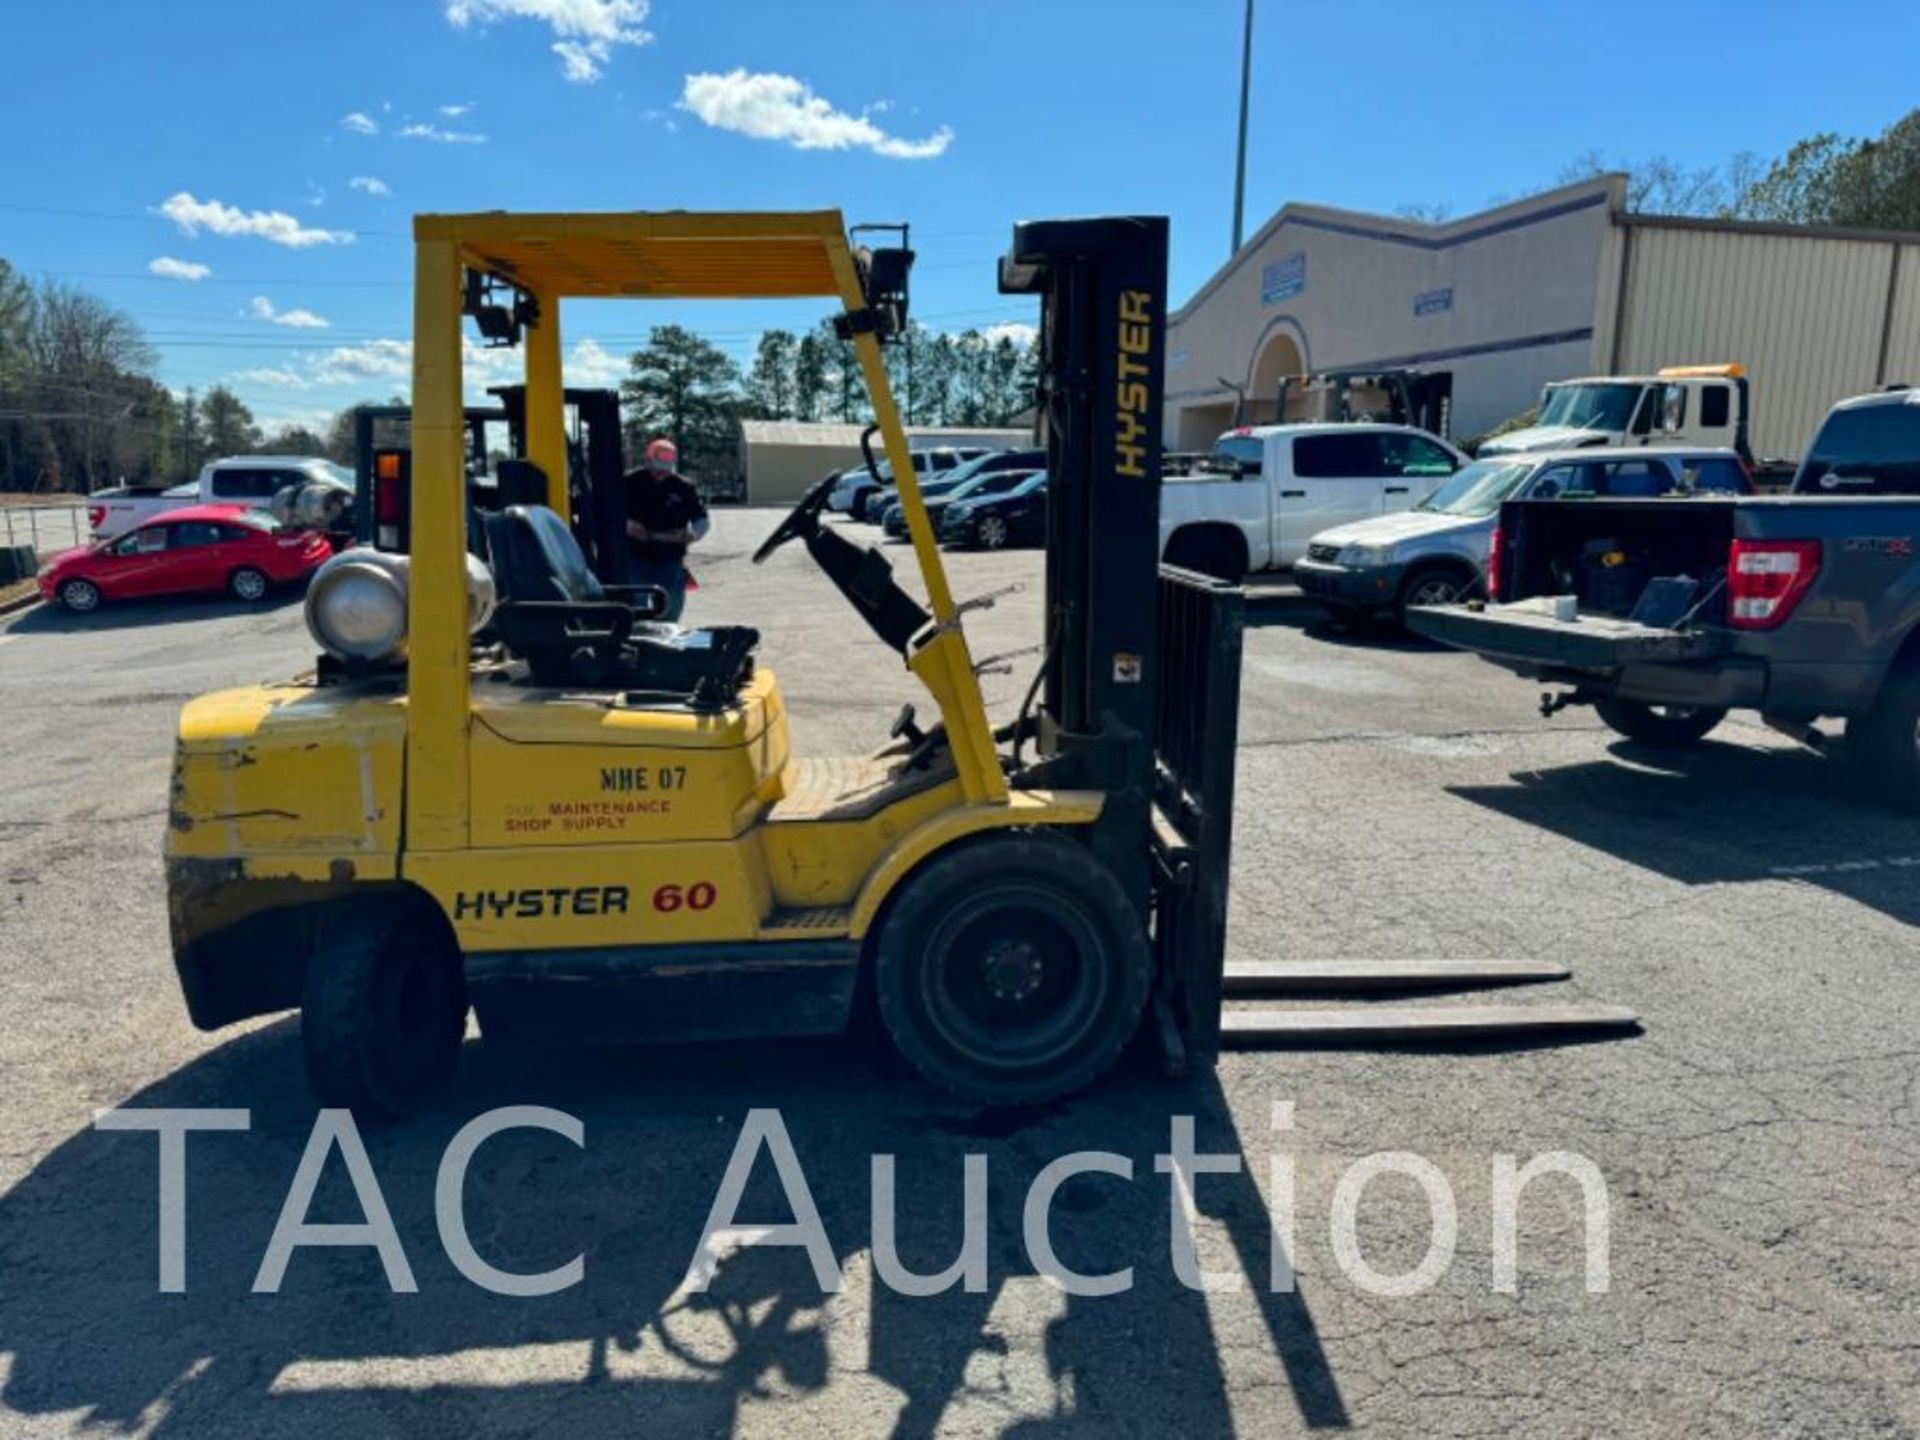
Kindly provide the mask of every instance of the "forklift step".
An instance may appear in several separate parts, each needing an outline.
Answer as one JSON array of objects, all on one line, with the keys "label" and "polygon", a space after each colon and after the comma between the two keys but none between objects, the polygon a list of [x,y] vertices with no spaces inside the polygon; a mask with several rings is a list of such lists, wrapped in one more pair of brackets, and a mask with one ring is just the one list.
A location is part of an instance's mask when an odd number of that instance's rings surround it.
[{"label": "forklift step", "polygon": [[1507,1005],[1403,1007],[1365,1006],[1227,1011],[1222,1015],[1222,1044],[1228,1048],[1243,1048],[1265,1043],[1279,1046],[1393,1042],[1465,1041],[1550,1032],[1626,1031],[1639,1028],[1638,1014],[1624,1007],[1585,1003],[1528,1006]]},{"label": "forklift step", "polygon": [[1341,991],[1391,990],[1538,982],[1566,979],[1570,968],[1557,962],[1536,960],[1459,960],[1413,959],[1370,961],[1314,961],[1275,963],[1230,963],[1225,966],[1223,990],[1229,996]]}]

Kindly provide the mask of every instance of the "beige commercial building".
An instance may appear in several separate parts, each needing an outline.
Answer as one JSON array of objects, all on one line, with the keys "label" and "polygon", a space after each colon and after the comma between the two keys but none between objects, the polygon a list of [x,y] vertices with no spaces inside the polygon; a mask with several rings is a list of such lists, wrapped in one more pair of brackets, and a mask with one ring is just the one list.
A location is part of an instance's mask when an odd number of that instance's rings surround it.
[{"label": "beige commercial building", "polygon": [[[1448,396],[1446,428],[1455,439],[1474,436],[1534,405],[1544,382],[1589,374],[1645,374],[1675,364],[1742,363],[1751,377],[1753,451],[1763,457],[1796,458],[1833,401],[1893,381],[1920,381],[1920,236],[1659,217],[1627,211],[1625,177],[1611,174],[1439,225],[1312,205],[1287,204],[1170,319],[1165,443],[1177,450],[1204,449],[1231,424],[1274,421],[1282,377],[1306,372],[1403,368],[1430,378],[1429,389]],[[1306,418],[1312,395],[1293,389],[1284,419]]]},{"label": "beige commercial building", "polygon": [[[741,422],[740,454],[748,504],[790,503],[800,498],[811,484],[831,472],[860,463],[862,425],[813,422],[748,420]],[[1031,429],[909,426],[906,431],[913,449],[959,446],[1018,447],[1032,443]]]}]

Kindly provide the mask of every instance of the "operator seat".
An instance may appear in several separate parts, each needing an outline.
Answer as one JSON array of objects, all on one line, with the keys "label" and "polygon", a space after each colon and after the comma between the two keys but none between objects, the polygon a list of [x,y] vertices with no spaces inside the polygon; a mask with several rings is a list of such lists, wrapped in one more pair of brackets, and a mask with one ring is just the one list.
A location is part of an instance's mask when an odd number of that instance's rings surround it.
[{"label": "operator seat", "polygon": [[654,699],[682,702],[696,709],[718,709],[730,703],[753,672],[753,651],[760,637],[756,629],[736,626],[688,629],[651,620],[665,610],[666,593],[654,586],[605,586],[593,573],[576,538],[560,516],[547,506],[516,504],[485,516],[484,524],[499,603],[493,622],[508,650],[525,659],[535,683],[550,686],[631,689]]}]

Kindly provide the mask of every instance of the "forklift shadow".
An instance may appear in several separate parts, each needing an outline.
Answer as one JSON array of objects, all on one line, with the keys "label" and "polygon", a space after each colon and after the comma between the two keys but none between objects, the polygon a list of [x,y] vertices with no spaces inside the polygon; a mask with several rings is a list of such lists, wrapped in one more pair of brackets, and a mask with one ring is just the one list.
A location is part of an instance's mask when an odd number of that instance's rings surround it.
[{"label": "forklift shadow", "polygon": [[[1233,1119],[1212,1074],[1176,1084],[1134,1074],[1068,1106],[1017,1116],[955,1108],[915,1084],[880,1083],[855,1045],[823,1042],[578,1054],[468,1046],[458,1087],[441,1106],[405,1125],[362,1129],[370,1160],[419,1287],[392,1295],[371,1249],[304,1249],[294,1254],[279,1295],[249,1293],[316,1115],[301,1078],[297,1026],[283,1021],[227,1043],[124,1102],[127,1107],[250,1106],[247,1134],[195,1134],[188,1143],[187,1294],[156,1294],[156,1139],[80,1128],[0,1199],[0,1247],[10,1274],[0,1300],[5,1405],[27,1417],[77,1411],[85,1424],[169,1434],[518,1433],[557,1422],[570,1433],[732,1433],[745,1406],[779,1401],[786,1430],[928,1436],[949,1427],[1004,1427],[1008,1386],[1032,1415],[1019,1434],[1089,1429],[1223,1435],[1233,1428],[1221,1353],[1260,1344],[1279,1356],[1288,1387],[1266,1391],[1287,1426],[1346,1427],[1348,1417],[1304,1294],[1269,1292],[1269,1219],[1250,1177],[1263,1162],[1251,1149],[1241,1176],[1210,1176],[1195,1192],[1212,1230],[1226,1234],[1247,1280],[1237,1295],[1207,1297],[1181,1286],[1170,1269],[1168,1180],[1153,1169],[1175,1114],[1195,1115],[1200,1150],[1239,1149]],[[778,1107],[848,1289],[825,1295],[800,1249],[747,1247],[722,1260],[705,1292],[682,1284],[748,1109]],[[444,1146],[466,1120],[503,1103],[551,1105],[583,1121],[584,1148],[538,1130],[508,1131],[486,1142],[467,1175],[464,1210],[475,1247],[492,1265],[531,1274],[584,1255],[585,1280],[555,1296],[513,1299],[486,1293],[455,1271],[439,1242],[433,1189]],[[970,1152],[988,1157],[988,1289],[912,1299],[871,1283],[871,1156],[896,1156],[901,1263],[921,1274],[943,1270],[960,1251],[962,1161]],[[1110,1298],[1065,1297],[1036,1276],[1022,1239],[1022,1199],[1041,1165],[1077,1150],[1110,1150],[1132,1161],[1133,1180],[1080,1174],[1058,1190],[1050,1230],[1062,1263],[1090,1274],[1133,1265],[1135,1286]],[[759,1156],[740,1219],[777,1224],[791,1215],[767,1157]],[[363,1214],[334,1155],[312,1210],[316,1221],[358,1222]]]},{"label": "forklift shadow", "polygon": [[1814,884],[1908,924],[1920,923],[1920,892],[1911,882],[1920,857],[1920,826],[1850,795],[1838,764],[1805,751],[1754,747],[1710,740],[1691,752],[1658,751],[1623,740],[1608,747],[1617,758],[1510,774],[1510,785],[1450,786],[1448,792],[1519,822],[1553,833],[1687,885],[1789,880]]},{"label": "forklift shadow", "polygon": [[246,613],[268,616],[304,601],[305,586],[278,588],[263,601],[248,602],[228,597],[182,596],[104,604],[90,614],[77,614],[58,604],[44,602],[26,611],[7,628],[18,634],[60,634],[103,630],[128,629],[193,622]]}]

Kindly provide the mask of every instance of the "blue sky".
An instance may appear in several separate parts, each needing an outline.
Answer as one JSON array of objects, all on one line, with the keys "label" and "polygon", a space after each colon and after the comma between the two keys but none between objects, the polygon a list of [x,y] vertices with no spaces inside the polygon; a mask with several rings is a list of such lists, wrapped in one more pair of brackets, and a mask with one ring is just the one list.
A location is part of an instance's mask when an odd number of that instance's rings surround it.
[{"label": "blue sky", "polygon": [[[1240,0],[837,0],[96,0],[88,5],[12,4],[5,29],[14,63],[0,101],[0,254],[29,273],[73,280],[130,311],[149,333],[173,388],[231,383],[265,420],[317,420],[350,401],[405,389],[410,213],[465,209],[841,208],[851,219],[910,219],[916,230],[915,314],[944,330],[1031,321],[1032,305],[996,295],[991,264],[1017,217],[1134,211],[1171,215],[1176,303],[1223,262],[1229,238]],[[1446,202],[1459,214],[1545,186],[1571,158],[1595,150],[1624,161],[1662,152],[1687,165],[1718,164],[1742,149],[1770,156],[1815,130],[1874,134],[1914,103],[1910,58],[1920,51],[1920,6],[1822,10],[1764,0],[1586,5],[1508,0],[1364,7],[1258,0],[1247,229],[1289,198],[1386,211],[1407,202]],[[744,360],[764,325],[806,326],[818,305],[570,305],[563,319],[574,379],[604,384],[649,325],[669,318],[702,330]]]}]

